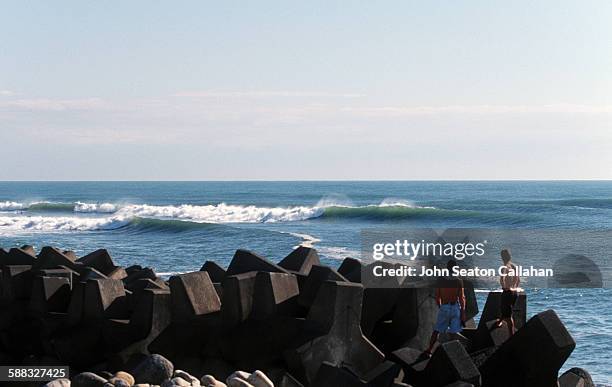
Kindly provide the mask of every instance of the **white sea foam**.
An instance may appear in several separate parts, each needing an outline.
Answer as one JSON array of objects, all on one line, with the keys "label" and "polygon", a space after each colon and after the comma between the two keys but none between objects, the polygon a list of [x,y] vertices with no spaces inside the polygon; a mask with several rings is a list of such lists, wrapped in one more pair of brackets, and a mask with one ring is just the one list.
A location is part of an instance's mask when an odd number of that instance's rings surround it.
[{"label": "white sea foam", "polygon": [[295,246],[294,245],[294,249],[300,246],[312,248],[315,244],[316,243],[320,242],[322,240],[308,234],[296,233],[294,233],[290,232],[289,234],[302,239],[302,241],[299,245]]},{"label": "white sea foam", "polygon": [[381,207],[411,207],[409,208],[418,207],[412,201],[405,199],[398,198],[394,198],[390,197],[391,198],[387,198],[383,199],[379,205]]},{"label": "white sea foam", "polygon": [[[74,203],[73,212],[81,214],[91,214],[91,217],[80,216],[26,216],[23,212],[10,216],[0,217],[0,231],[82,231],[115,229],[126,225],[135,218],[144,218],[181,220],[199,223],[266,223],[302,221],[322,216],[328,207],[340,207],[350,209],[385,207],[395,206],[406,207],[410,204],[388,199],[377,205],[370,205],[359,207],[352,207],[346,202],[337,197],[333,199],[328,197],[321,201],[315,206],[265,207],[237,205],[222,203],[215,205],[193,205],[189,204],[164,206],[144,204],[130,204],[121,206],[110,203],[92,203],[78,202]],[[47,208],[56,211],[64,206],[69,209],[72,205],[64,203],[38,202],[29,204],[9,201],[0,202],[0,211],[23,211],[36,205],[36,211]],[[320,241],[316,238],[305,234],[296,235],[304,240],[303,245],[311,246]],[[345,254],[341,251],[330,251],[329,256],[335,256]],[[95,217],[94,214],[102,214],[107,215]]]},{"label": "white sea foam", "polygon": [[16,202],[12,201],[3,201],[1,202],[0,203],[0,211],[12,211],[21,210],[28,207],[23,203]]},{"label": "white sea foam", "polygon": [[360,259],[361,254],[358,250],[353,250],[343,247],[335,247],[317,246],[317,250],[320,256],[324,258],[342,260],[345,258],[349,257],[357,259]]},{"label": "white sea foam", "polygon": [[285,207],[266,207],[231,205],[222,203],[217,205],[205,205],[201,206],[193,205],[168,206],[138,205],[131,205],[125,206],[118,210],[115,214],[126,217],[142,217],[169,218],[196,222],[217,223],[251,223],[284,222],[304,220],[320,216],[323,212],[324,208],[303,206]]},{"label": "white sea foam", "polygon": [[46,232],[63,231],[80,231],[107,230],[116,229],[124,226],[129,223],[129,219],[121,217],[99,218],[67,217],[68,216],[58,217],[32,216],[4,216],[0,218],[0,232],[13,231],[42,231]]},{"label": "white sea foam", "polygon": [[117,211],[118,207],[117,205],[110,203],[90,203],[76,202],[74,206],[74,212],[93,213],[113,213]]}]

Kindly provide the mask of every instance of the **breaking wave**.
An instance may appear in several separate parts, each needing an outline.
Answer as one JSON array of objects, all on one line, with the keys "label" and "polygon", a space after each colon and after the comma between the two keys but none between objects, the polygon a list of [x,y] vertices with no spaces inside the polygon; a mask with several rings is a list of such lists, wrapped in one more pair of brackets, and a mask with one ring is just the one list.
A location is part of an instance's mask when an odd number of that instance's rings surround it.
[{"label": "breaking wave", "polygon": [[[0,231],[81,231],[112,230],[128,226],[147,231],[183,231],[201,227],[205,224],[262,223],[291,222],[312,220],[327,221],[336,219],[366,221],[386,221],[420,219],[441,219],[448,220],[477,219],[489,221],[513,222],[517,219],[505,219],[504,215],[462,210],[452,210],[417,206],[410,202],[393,199],[387,199],[377,205],[352,206],[327,202],[323,205],[282,207],[262,207],[251,205],[234,205],[223,203],[212,205],[165,205],[133,204],[119,205],[108,203],[89,203],[77,202],[73,204],[44,202],[33,203],[28,205],[15,202],[0,202],[0,211],[14,211],[6,216],[0,216]],[[42,211],[70,211],[76,215],[43,216],[38,213]]]}]

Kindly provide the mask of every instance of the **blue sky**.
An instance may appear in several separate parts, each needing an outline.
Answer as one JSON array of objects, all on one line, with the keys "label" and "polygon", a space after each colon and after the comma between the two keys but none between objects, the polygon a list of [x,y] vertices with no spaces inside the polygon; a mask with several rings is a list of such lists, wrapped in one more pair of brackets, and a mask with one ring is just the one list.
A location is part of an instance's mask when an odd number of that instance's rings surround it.
[{"label": "blue sky", "polygon": [[557,1],[503,2],[499,1],[283,2],[5,1],[0,16],[0,179],[38,180],[193,179],[612,179],[612,1]]}]

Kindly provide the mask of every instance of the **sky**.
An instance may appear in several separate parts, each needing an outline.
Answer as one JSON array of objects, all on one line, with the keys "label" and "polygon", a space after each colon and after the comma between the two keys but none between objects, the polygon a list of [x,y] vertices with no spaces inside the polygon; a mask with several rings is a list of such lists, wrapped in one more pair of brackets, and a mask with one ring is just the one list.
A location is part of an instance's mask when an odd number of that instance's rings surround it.
[{"label": "sky", "polygon": [[0,180],[338,180],[527,179],[612,179],[612,2],[608,1],[309,1],[220,1],[73,1],[2,1],[0,28]]}]

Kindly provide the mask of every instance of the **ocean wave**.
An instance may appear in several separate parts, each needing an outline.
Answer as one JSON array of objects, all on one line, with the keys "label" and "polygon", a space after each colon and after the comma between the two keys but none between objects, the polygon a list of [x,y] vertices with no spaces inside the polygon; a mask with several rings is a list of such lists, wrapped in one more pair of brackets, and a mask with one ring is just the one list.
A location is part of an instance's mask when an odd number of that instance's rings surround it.
[{"label": "ocean wave", "polygon": [[22,203],[10,201],[1,201],[0,204],[0,211],[14,211],[21,210],[27,207]]},{"label": "ocean wave", "polygon": [[74,204],[57,202],[34,202],[27,205],[23,208],[30,211],[45,212],[69,212],[74,210]]},{"label": "ocean wave", "polygon": [[75,202],[73,209],[75,212],[90,213],[113,213],[117,211],[119,207],[115,204],[109,203],[91,203]]},{"label": "ocean wave", "polygon": [[[430,207],[418,206],[405,200],[388,198],[377,204],[358,206],[350,206],[327,200],[324,205],[318,204],[313,206],[265,207],[250,205],[234,205],[225,203],[205,205],[194,205],[190,204],[176,205],[122,204],[76,202],[73,204],[45,202],[31,203],[28,208],[23,203],[13,202],[0,202],[1,208],[7,211],[18,211],[10,216],[0,217],[0,228],[13,230],[50,231],[82,231],[115,229],[129,225],[152,231],[157,230],[188,230],[199,227],[203,224],[219,223],[223,224],[292,222],[312,220],[327,220],[386,221],[420,219],[453,220],[478,219],[482,221],[497,221],[505,223],[514,223],[517,219],[506,219],[507,214],[494,214],[463,210],[453,210]],[[28,216],[25,208],[41,211],[73,211],[76,215],[40,216],[35,213]],[[306,244],[311,245],[319,241],[309,236],[300,235]]]},{"label": "ocean wave", "polygon": [[567,199],[553,200],[541,201],[548,204],[552,204],[567,207],[572,207],[590,209],[612,209],[612,198],[580,198],[578,199]]},{"label": "ocean wave", "polygon": [[8,201],[0,202],[0,211],[26,211],[24,210],[40,212],[73,212],[96,213],[113,213],[120,209],[118,205],[110,203],[87,203],[78,201],[74,203],[70,203],[46,201],[22,202]]},{"label": "ocean wave", "polygon": [[93,218],[73,217],[63,216],[59,217],[43,216],[2,216],[0,219],[0,232],[7,231],[20,231],[35,232],[40,231],[45,232],[68,231],[83,231],[106,230],[118,229],[125,226],[130,223],[131,219],[118,217],[106,218]]},{"label": "ocean wave", "polygon": [[253,223],[286,222],[304,220],[320,216],[323,212],[323,208],[302,206],[286,207],[265,207],[233,205],[222,203],[215,205],[192,205],[186,204],[177,206],[134,205],[125,206],[116,212],[116,215],[145,218],[165,218],[211,223]]},{"label": "ocean wave", "polygon": [[433,207],[419,207],[403,205],[385,205],[373,205],[357,207],[327,207],[321,215],[322,218],[333,219],[348,219],[373,220],[392,220],[429,218],[467,218],[479,216],[479,212],[463,210],[453,210],[441,209]]}]

